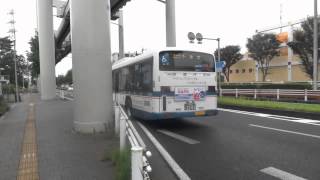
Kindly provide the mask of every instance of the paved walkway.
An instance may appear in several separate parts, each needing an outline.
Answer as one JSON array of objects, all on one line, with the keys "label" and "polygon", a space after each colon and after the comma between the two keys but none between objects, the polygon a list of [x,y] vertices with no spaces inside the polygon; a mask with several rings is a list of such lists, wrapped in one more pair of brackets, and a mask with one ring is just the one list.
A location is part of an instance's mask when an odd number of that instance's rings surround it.
[{"label": "paved walkway", "polygon": [[63,101],[59,100],[45,101],[40,101],[39,97],[35,94],[23,96],[23,102],[14,105],[10,112],[0,119],[0,179],[9,180],[17,179],[19,168],[19,163],[24,156],[22,146],[25,142],[24,134],[27,134],[26,120],[32,118],[30,114],[32,110],[30,103],[34,103],[34,112],[35,132],[30,134],[35,134],[36,154],[34,155],[38,160],[37,170],[32,170],[39,175],[40,179],[51,180],[99,180],[114,179],[113,167],[110,161],[101,161],[105,153],[118,146],[117,140],[106,134],[88,135],[78,134],[72,131],[73,123],[73,116],[72,101]]}]

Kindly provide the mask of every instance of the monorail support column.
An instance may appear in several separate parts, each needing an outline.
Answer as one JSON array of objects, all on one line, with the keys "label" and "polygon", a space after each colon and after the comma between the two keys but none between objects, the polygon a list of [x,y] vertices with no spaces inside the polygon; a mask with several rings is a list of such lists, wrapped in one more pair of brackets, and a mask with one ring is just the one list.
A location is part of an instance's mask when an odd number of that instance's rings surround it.
[{"label": "monorail support column", "polygon": [[86,133],[104,132],[105,131],[111,129],[111,122],[113,122],[112,81],[110,30],[110,0],[96,0],[92,1],[86,0],[71,0],[71,26],[73,69],[74,95],[75,95],[74,106],[74,126],[76,131]]},{"label": "monorail support column", "polygon": [[176,47],[176,31],[175,14],[175,0],[166,0],[166,43],[167,47]]},{"label": "monorail support column", "polygon": [[37,3],[38,3],[37,7],[38,15],[38,30],[39,34],[40,64],[40,70],[41,98],[43,100],[50,100],[55,98],[56,94],[55,67],[55,55],[54,42],[53,23],[53,19],[52,0],[38,0]]}]

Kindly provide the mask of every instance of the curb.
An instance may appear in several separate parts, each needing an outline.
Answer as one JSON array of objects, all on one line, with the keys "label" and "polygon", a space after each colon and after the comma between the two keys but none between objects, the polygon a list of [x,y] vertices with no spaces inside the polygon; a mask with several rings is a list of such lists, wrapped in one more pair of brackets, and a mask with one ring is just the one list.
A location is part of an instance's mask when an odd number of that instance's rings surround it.
[{"label": "curb", "polygon": [[286,116],[293,117],[302,118],[306,118],[311,119],[320,120],[320,113],[303,112],[284,110],[278,110],[265,108],[249,107],[238,106],[230,105],[223,105],[219,104],[218,107],[221,108],[231,109],[238,110],[255,112],[260,113],[270,114]]}]

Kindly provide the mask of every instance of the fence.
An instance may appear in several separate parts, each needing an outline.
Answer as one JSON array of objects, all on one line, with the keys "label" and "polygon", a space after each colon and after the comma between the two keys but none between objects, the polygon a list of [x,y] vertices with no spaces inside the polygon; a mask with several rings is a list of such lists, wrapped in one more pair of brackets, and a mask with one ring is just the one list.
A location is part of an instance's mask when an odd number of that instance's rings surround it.
[{"label": "fence", "polygon": [[[120,137],[120,151],[124,150],[127,146],[126,139],[130,142],[131,148],[131,174],[132,180],[150,180],[149,174],[152,170],[149,162],[147,158],[152,156],[151,152],[146,150],[146,146],[144,142],[138,132],[135,128],[123,109],[120,105],[114,104],[115,122],[115,134]],[[64,99],[73,100],[73,91],[63,90],[57,90],[56,93],[60,98]]]},{"label": "fence", "polygon": [[123,109],[120,105],[115,105],[115,130],[116,134],[119,134],[120,138],[120,150],[124,150],[126,147],[126,136],[129,141],[131,146],[131,165],[132,173],[131,171],[132,180],[149,180],[150,178],[149,174],[152,170],[152,169],[147,159],[147,157],[151,157],[151,152],[146,150],[146,146],[144,142],[139,134],[126,114]]},{"label": "fence", "polygon": [[221,89],[220,92],[220,96],[234,96],[237,98],[240,96],[251,97],[255,99],[260,98],[272,98],[278,100],[284,99],[288,100],[299,101],[303,101],[307,102],[309,101],[316,102],[320,102],[320,90],[306,90],[308,89],[302,90],[282,89]]}]

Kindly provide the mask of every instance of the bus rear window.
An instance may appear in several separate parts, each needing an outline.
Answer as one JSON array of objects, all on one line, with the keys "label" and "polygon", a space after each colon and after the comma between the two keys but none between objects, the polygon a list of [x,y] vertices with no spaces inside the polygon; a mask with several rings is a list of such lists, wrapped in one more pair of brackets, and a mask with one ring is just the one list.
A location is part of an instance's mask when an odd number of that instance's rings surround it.
[{"label": "bus rear window", "polygon": [[205,72],[214,72],[215,70],[213,55],[208,54],[204,53],[187,51],[163,51],[159,53],[159,67],[160,71],[186,71]]}]

